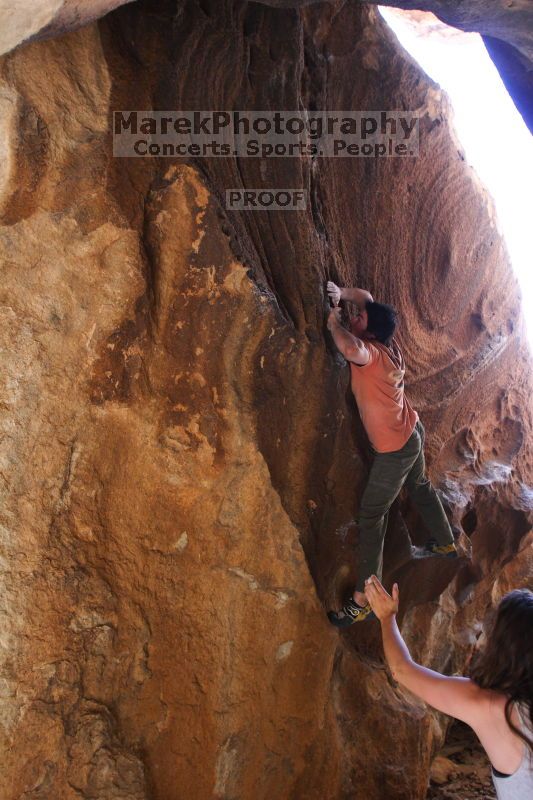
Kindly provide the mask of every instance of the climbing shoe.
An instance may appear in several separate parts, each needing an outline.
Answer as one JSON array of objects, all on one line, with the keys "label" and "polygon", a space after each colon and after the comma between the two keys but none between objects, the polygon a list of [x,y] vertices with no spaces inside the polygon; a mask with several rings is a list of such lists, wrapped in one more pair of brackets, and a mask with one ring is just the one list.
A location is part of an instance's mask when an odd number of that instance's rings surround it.
[{"label": "climbing shoe", "polygon": [[329,621],[336,627],[347,627],[357,622],[362,622],[371,619],[375,619],[375,615],[369,604],[363,607],[358,605],[353,599],[349,599],[339,612],[329,611],[328,614]]},{"label": "climbing shoe", "polygon": [[451,558],[457,558],[458,556],[457,550],[455,544],[451,543],[446,545],[439,545],[435,539],[429,539],[424,546],[424,552],[428,555],[433,555]]}]

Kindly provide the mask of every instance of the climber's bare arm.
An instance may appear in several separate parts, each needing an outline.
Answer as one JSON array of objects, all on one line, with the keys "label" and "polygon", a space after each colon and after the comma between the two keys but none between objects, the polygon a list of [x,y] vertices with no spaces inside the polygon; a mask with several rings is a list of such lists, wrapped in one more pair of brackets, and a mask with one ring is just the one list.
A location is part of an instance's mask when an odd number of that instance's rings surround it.
[{"label": "climber's bare arm", "polygon": [[335,307],[330,312],[327,325],[332,335],[335,344],[346,360],[362,366],[368,363],[369,357],[369,353],[363,341],[355,336],[345,329],[341,323],[340,318],[341,312],[339,308]]},{"label": "climber's bare arm", "polygon": [[375,614],[380,620],[385,657],[395,680],[434,708],[463,721],[477,729],[486,713],[485,691],[468,678],[447,676],[418,664],[413,660],[399,630],[396,620],[399,597],[397,584],[393,588],[392,597],[388,594],[375,575],[365,582],[365,594]]},{"label": "climber's bare arm", "polygon": [[359,288],[345,287],[339,287],[331,281],[328,281],[327,286],[328,293],[334,305],[338,305],[341,300],[352,302],[356,305],[359,310],[364,310],[366,302],[373,302],[373,297],[368,291]]}]

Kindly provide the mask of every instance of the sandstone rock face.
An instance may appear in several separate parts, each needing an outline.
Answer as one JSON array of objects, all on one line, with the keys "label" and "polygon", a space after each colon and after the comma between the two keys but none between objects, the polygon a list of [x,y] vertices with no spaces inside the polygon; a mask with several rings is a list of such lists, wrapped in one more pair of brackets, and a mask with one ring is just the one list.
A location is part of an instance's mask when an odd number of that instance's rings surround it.
[{"label": "sandstone rock face", "polygon": [[[400,8],[431,11],[448,24],[462,29],[481,33],[488,51],[498,69],[507,88],[530,130],[533,134],[533,8],[530,0],[478,0],[461,3],[449,0],[380,0],[381,4]],[[15,3],[11,0],[0,0],[0,55],[9,51],[22,42],[54,36],[79,27],[99,18],[115,8],[133,0],[38,0],[33,2]],[[300,8],[315,3],[320,0],[257,0],[257,2],[278,9]],[[377,0],[359,0],[360,3],[375,3]]]},{"label": "sandstone rock face", "polygon": [[[375,8],[317,4],[296,11],[229,2],[130,5],[74,33],[19,48],[1,61],[2,145],[1,201],[2,427],[2,708],[3,795],[6,800],[241,798],[395,798],[424,798],[431,760],[446,722],[398,689],[384,668],[377,625],[338,635],[324,617],[356,575],[355,518],[369,457],[349,392],[348,372],[325,333],[325,281],[356,282],[399,308],[411,397],[426,426],[428,462],[472,561],[446,563],[411,559],[408,537],[420,544],[427,535],[405,500],[393,507],[387,539],[386,578],[401,582],[403,630],[415,656],[438,670],[463,671],[487,614],[504,592],[531,579],[531,381],[517,291],[490,199],[474,177],[447,125],[447,100],[401,51]],[[131,108],[394,109],[402,105],[421,114],[421,156],[413,159],[113,159],[110,111]],[[223,205],[227,187],[305,187],[310,199],[306,212],[229,212]]]},{"label": "sandstone rock face", "polygon": [[32,0],[32,2],[18,2],[14,0],[0,0],[0,55],[8,52],[21,43],[35,39],[59,35],[98,19],[105,14],[123,4],[133,0]]}]

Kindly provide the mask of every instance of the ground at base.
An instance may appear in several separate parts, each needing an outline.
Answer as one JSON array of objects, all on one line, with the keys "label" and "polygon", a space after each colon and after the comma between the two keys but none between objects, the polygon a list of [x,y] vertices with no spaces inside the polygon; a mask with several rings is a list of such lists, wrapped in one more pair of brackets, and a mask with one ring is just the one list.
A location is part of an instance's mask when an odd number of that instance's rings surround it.
[{"label": "ground at base", "polygon": [[442,749],[437,755],[432,765],[430,786],[425,800],[496,800],[496,795],[492,781],[490,764],[485,752],[471,729],[462,722],[455,722],[452,726]]}]

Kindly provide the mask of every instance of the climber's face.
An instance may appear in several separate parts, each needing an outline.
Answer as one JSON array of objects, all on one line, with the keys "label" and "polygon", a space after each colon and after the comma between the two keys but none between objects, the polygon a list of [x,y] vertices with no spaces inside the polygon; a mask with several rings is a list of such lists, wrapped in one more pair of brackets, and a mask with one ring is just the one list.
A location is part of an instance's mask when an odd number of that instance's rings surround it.
[{"label": "climber's face", "polygon": [[368,315],[366,310],[359,310],[355,316],[351,317],[351,331],[356,337],[364,338],[368,323]]}]

